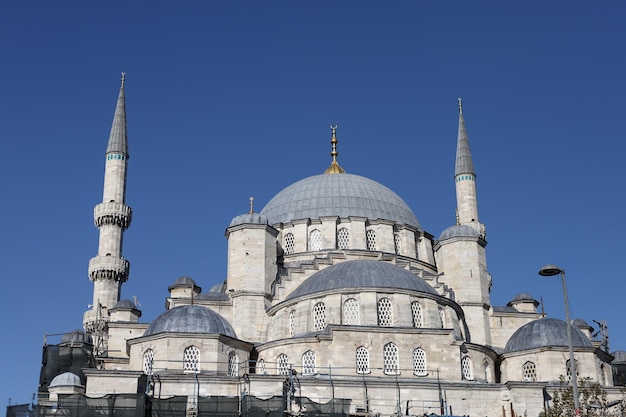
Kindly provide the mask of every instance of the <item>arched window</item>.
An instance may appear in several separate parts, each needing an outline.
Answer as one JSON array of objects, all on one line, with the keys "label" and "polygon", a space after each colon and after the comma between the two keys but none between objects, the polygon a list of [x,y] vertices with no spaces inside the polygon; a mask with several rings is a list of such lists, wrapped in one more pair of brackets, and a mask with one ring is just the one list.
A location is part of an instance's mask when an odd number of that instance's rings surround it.
[{"label": "arched window", "polygon": [[471,359],[467,356],[463,356],[461,363],[462,369],[462,375],[464,380],[474,380],[473,367]]},{"label": "arched window", "polygon": [[344,301],[344,324],[349,325],[360,325],[360,319],[359,304],[356,299],[351,298]]},{"label": "arched window", "polygon": [[383,371],[385,374],[392,375],[399,374],[399,364],[398,349],[395,344],[390,342],[384,345],[383,352]]},{"label": "arched window", "polygon": [[303,354],[302,359],[302,375],[312,375],[316,373],[316,356],[314,352],[309,350]]},{"label": "arched window", "polygon": [[350,233],[348,229],[346,228],[340,228],[337,232],[337,248],[340,249],[349,249],[350,247]]},{"label": "arched window", "polygon": [[367,229],[366,234],[367,250],[372,251],[377,251],[376,235],[375,231],[371,229]]},{"label": "arched window", "polygon": [[153,373],[154,359],[154,353],[152,349],[148,349],[144,352],[143,359],[143,370],[144,374],[148,375],[152,375]]},{"label": "arched window", "polygon": [[230,352],[228,358],[229,371],[229,376],[235,377],[239,376],[239,364],[237,355],[234,352]]},{"label": "arched window", "polygon": [[[566,362],[566,373],[568,381],[570,381],[570,383],[572,379],[570,370],[570,361],[569,358]],[[574,364],[575,366],[577,379],[580,375],[579,370],[579,365],[577,360],[575,360]]]},{"label": "arched window", "polygon": [[288,375],[289,373],[289,367],[288,358],[286,354],[280,354],[277,359],[277,374],[282,375]]},{"label": "arched window", "polygon": [[200,352],[198,348],[194,346],[190,346],[185,349],[183,355],[183,372],[192,372],[196,373],[200,371],[199,362],[200,364]]},{"label": "arched window", "polygon": [[393,325],[393,320],[392,305],[391,301],[387,298],[380,298],[377,303],[378,315],[378,322],[379,326],[389,327]]},{"label": "arched window", "polygon": [[427,376],[426,359],[426,354],[424,350],[420,348],[413,349],[413,371],[414,375],[419,376]]},{"label": "arched window", "polygon": [[326,314],[325,305],[322,301],[314,305],[313,310],[313,322],[315,331],[323,330],[326,326]]},{"label": "arched window", "polygon": [[266,373],[266,365],[264,359],[261,359],[257,361],[256,366],[256,373],[265,375]]},{"label": "arched window", "polygon": [[292,310],[289,314],[289,333],[291,337],[293,337],[295,333],[295,310]]},{"label": "arched window", "polygon": [[491,383],[491,370],[489,362],[485,359],[483,363],[484,376],[485,380],[487,383]]},{"label": "arched window", "polygon": [[284,248],[285,254],[293,254],[294,252],[295,244],[294,235],[291,233],[287,233],[284,240],[285,244]]},{"label": "arched window", "polygon": [[422,308],[419,302],[412,302],[411,305],[413,323],[413,327],[418,328],[422,328],[423,326],[423,319]]},{"label": "arched window", "polygon": [[400,236],[398,233],[394,233],[394,246],[395,252],[396,254],[400,254],[401,250],[401,243]]},{"label": "arched window", "polygon": [[531,382],[536,381],[536,364],[530,361],[526,361],[522,366],[522,380],[525,381]]},{"label": "arched window", "polygon": [[356,348],[356,372],[359,374],[366,374],[370,372],[369,363],[369,352],[367,348],[363,346]]},{"label": "arched window", "polygon": [[310,232],[309,250],[312,251],[320,251],[322,248],[322,235],[320,230],[316,229],[315,229]]},{"label": "arched window", "polygon": [[439,323],[441,328],[445,328],[445,322],[446,324],[445,317],[445,312],[444,308],[440,306],[439,308],[438,306],[439,319],[440,323]]}]

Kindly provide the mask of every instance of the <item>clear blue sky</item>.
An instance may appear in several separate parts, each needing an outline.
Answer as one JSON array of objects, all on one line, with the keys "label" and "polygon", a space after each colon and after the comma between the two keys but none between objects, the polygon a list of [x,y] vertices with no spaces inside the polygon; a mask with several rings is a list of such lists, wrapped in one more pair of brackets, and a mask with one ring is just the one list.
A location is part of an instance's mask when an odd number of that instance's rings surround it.
[{"label": "clear blue sky", "polygon": [[101,199],[105,151],[122,70],[127,72],[126,90],[130,149],[127,202],[134,210],[133,224],[125,236],[124,254],[131,262],[131,276],[121,296],[137,295],[143,310],[142,321],[150,322],[163,310],[167,289],[180,275],[190,275],[206,290],[226,277],[226,242],[223,234],[232,217],[247,211],[249,195],[255,196],[257,212],[280,190],[299,179],[322,172],[330,164],[329,123],[338,123],[339,161],[348,172],[366,176],[392,188],[411,206],[425,230],[436,236],[454,222],[455,202],[453,176],[457,120],[457,97],[461,97],[477,174],[480,219],[488,228],[488,268],[493,276],[492,304],[504,305],[521,290],[543,299],[548,316],[564,318],[560,282],[536,275],[541,264],[555,263],[567,270],[573,317],[608,321],[612,350],[626,349],[624,318],[625,196],[623,183],[626,140],[624,132],[626,4],[618,1],[445,2],[407,1],[228,2],[224,1],[152,2],[14,1],[3,4],[0,14],[0,126],[4,150],[0,176],[3,197],[0,270],[4,295],[0,308],[2,343],[0,358],[0,399],[26,403],[37,388],[43,334],[63,333],[82,326],[82,316],[93,296],[86,265],[97,250],[98,230],[93,226],[92,209]]}]

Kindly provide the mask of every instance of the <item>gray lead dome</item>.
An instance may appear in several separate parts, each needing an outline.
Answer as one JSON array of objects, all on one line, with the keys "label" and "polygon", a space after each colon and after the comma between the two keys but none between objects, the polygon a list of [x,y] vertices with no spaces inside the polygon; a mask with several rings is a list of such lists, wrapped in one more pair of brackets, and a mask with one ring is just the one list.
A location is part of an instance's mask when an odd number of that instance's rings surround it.
[{"label": "gray lead dome", "polygon": [[396,193],[377,182],[361,176],[349,174],[322,174],[303,179],[287,187],[274,196],[261,212],[271,224],[284,223],[300,219],[316,219],[326,216],[338,216],[344,218],[351,216],[367,218],[371,220],[381,219],[394,221],[399,224],[405,224],[419,228],[419,223],[415,215],[405,202]]},{"label": "gray lead dome", "polygon": [[286,298],[289,299],[330,290],[364,288],[387,288],[404,289],[438,295],[432,287],[421,278],[404,269],[392,264],[377,261],[363,260],[353,260],[344,262],[331,266],[316,273],[307,279]]},{"label": "gray lead dome", "polygon": [[[558,319],[550,318],[542,318],[526,324],[518,329],[509,339],[505,347],[505,352],[515,352],[544,347],[568,347],[566,322]],[[572,342],[572,347],[593,347],[588,337],[577,328],[571,326]]]},{"label": "gray lead dome", "polygon": [[217,313],[207,308],[195,305],[186,305],[173,308],[163,313],[152,322],[145,331],[144,336],[162,333],[188,333],[211,334],[220,334],[236,338],[235,332],[230,324],[226,319]]}]

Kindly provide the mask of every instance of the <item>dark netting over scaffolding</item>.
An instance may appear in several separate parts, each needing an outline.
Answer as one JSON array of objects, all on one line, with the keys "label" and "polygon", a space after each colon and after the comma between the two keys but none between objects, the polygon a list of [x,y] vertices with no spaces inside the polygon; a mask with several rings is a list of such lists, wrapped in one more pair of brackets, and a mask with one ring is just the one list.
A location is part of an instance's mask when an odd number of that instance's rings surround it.
[{"label": "dark netting over scaffolding", "polygon": [[95,362],[91,345],[79,343],[73,344],[67,343],[56,345],[47,345],[43,346],[42,365],[39,383],[39,393],[43,393],[48,391],[48,387],[53,378],[65,372],[70,372],[80,377],[81,384],[85,385],[86,380],[82,372],[82,368],[95,368]]},{"label": "dark netting over scaffolding", "polygon": [[[59,395],[59,401],[54,405],[36,405],[30,415],[34,417],[59,417],[179,417],[189,415],[219,417],[282,417],[286,415],[287,403],[286,396],[277,396],[267,399],[263,399],[252,396],[243,397],[240,408],[240,398],[221,396],[199,397],[195,403],[190,396],[177,396],[161,399],[148,397],[143,394],[112,394],[97,398],[87,397],[81,393],[70,395]],[[350,400],[344,399],[334,399],[327,403],[317,403],[306,397],[292,397],[292,413],[308,417],[344,417],[349,416]]]}]

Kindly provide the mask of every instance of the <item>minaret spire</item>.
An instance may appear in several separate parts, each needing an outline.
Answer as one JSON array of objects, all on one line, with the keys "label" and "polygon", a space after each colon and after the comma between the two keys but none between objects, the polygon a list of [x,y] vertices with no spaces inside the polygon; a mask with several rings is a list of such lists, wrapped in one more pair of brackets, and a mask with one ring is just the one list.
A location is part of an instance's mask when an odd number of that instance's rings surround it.
[{"label": "minaret spire", "polygon": [[120,298],[121,285],[128,279],[129,269],[129,261],[122,256],[123,236],[124,231],[130,226],[132,215],[132,209],[125,204],[126,176],[128,158],[125,99],[125,73],[122,73],[121,84],[105,156],[105,170],[102,202],[94,207],[94,222],[100,231],[98,250],[97,255],[89,261],[88,275],[94,286],[92,309],[85,312],[83,323],[85,330],[94,336],[94,345],[96,349],[102,351],[106,348],[105,344],[109,309],[113,308]]},{"label": "minaret spire", "polygon": [[478,212],[476,188],[476,176],[470,150],[468,135],[466,129],[463,112],[462,99],[458,97],[459,115],[459,119],[455,167],[455,179],[457,203],[457,224],[473,226],[484,238],[484,226],[479,223]]},{"label": "minaret spire", "polygon": [[344,174],[347,172],[342,168],[340,167],[337,161],[338,152],[337,151],[337,145],[338,141],[336,135],[337,125],[331,125],[331,138],[332,152],[331,150],[332,161],[330,167],[325,170],[324,174]]}]

